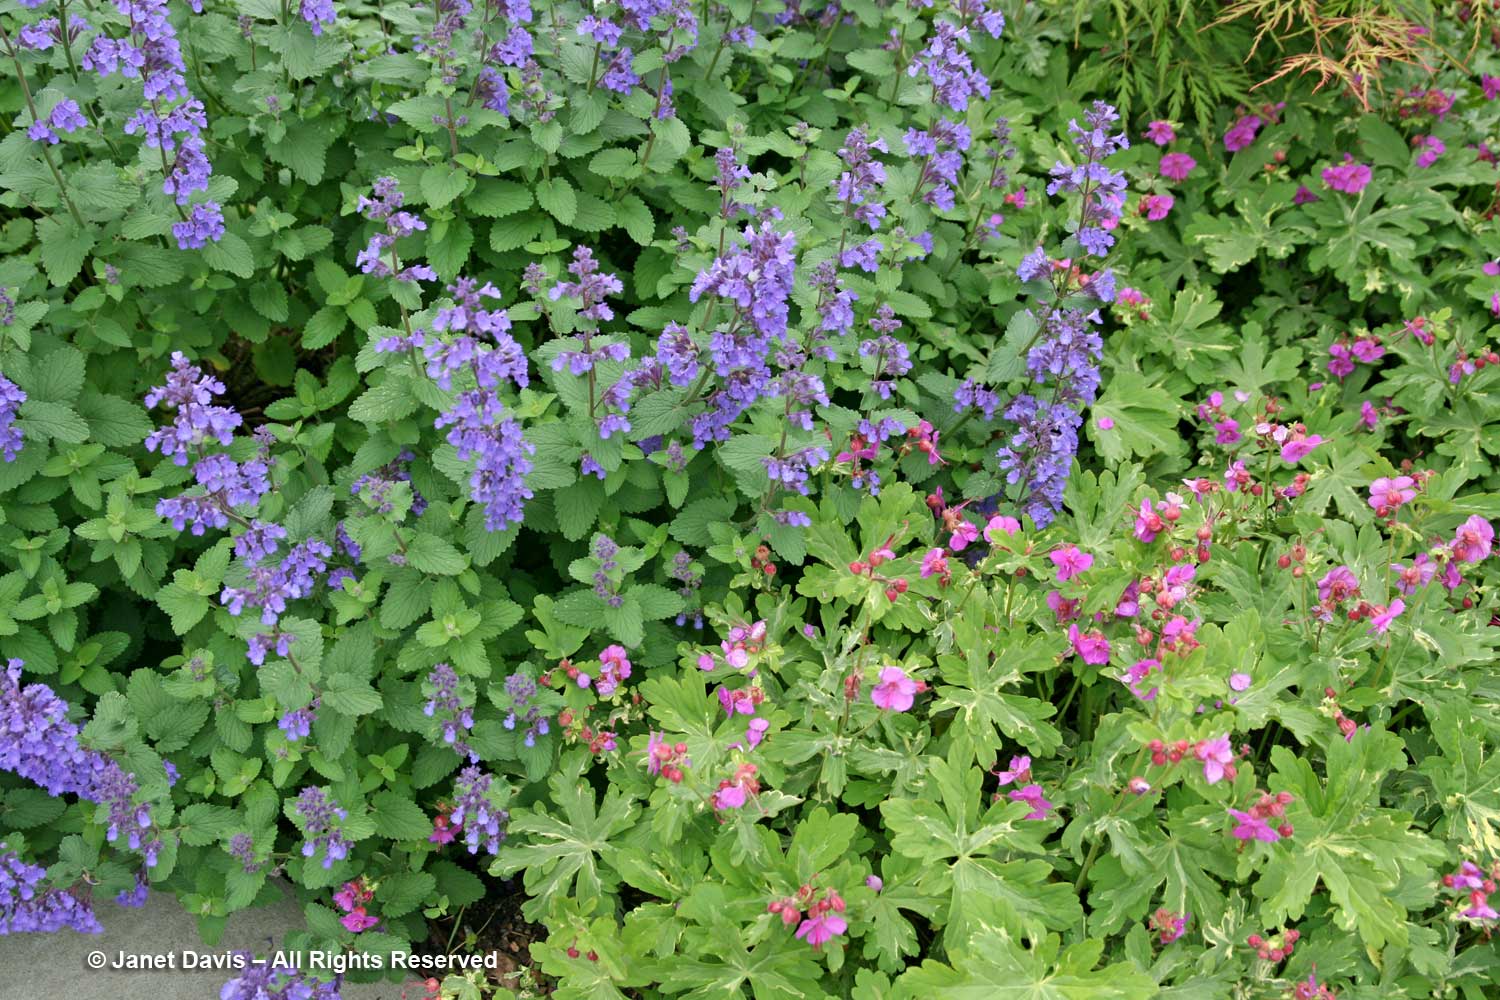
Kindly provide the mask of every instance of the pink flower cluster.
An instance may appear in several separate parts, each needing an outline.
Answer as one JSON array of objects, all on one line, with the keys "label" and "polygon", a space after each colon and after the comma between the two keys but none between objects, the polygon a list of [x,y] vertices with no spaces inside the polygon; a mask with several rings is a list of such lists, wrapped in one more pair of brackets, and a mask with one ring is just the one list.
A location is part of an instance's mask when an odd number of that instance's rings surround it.
[{"label": "pink flower cluster", "polygon": [[[721,644],[721,651],[724,662],[733,669],[742,670],[749,666],[751,657],[764,647],[767,630],[766,622],[762,620],[749,624],[732,626]],[[714,670],[718,661],[713,653],[705,652],[698,656],[697,664],[700,669],[706,672]]]},{"label": "pink flower cluster", "polygon": [[837,891],[831,888],[820,891],[809,884],[803,884],[793,896],[772,900],[767,906],[767,911],[780,917],[785,927],[797,925],[796,937],[807,942],[815,952],[832,939],[847,932],[847,923],[842,915],[846,910],[846,904]]},{"label": "pink flower cluster", "polygon": [[[1032,781],[1030,756],[1021,755],[1012,757],[1006,770],[998,770],[991,772],[998,778],[1001,789],[1013,783],[1016,787],[1008,793],[1008,798],[1013,801],[1026,803],[1032,809],[1024,818],[1028,820],[1044,820],[1049,818],[1050,812],[1055,808],[1054,804],[1046,799],[1042,787]],[[994,796],[999,799],[999,791]]]},{"label": "pink flower cluster", "polygon": [[333,896],[333,901],[345,915],[339,920],[343,927],[350,932],[358,934],[379,924],[379,919],[368,915],[366,905],[373,900],[374,891],[366,877],[361,875],[357,880],[346,882]]},{"label": "pink flower cluster", "polygon": [[[1231,832],[1234,837],[1242,841],[1254,840],[1271,843],[1293,836],[1293,826],[1284,820],[1286,806],[1294,800],[1289,792],[1281,792],[1274,795],[1263,792],[1247,812],[1230,808],[1229,815],[1238,823]],[[1274,827],[1270,824],[1271,820],[1283,820]]]},{"label": "pink flower cluster", "polygon": [[1485,922],[1500,920],[1500,915],[1489,901],[1489,897],[1497,891],[1497,883],[1500,879],[1500,862],[1493,864],[1488,872],[1471,861],[1464,861],[1458,871],[1444,876],[1442,880],[1444,888],[1464,894],[1462,901],[1468,904],[1458,915],[1464,919]]},{"label": "pink flower cluster", "polygon": [[1385,349],[1378,336],[1371,334],[1367,334],[1353,339],[1342,338],[1332,343],[1329,347],[1331,358],[1327,365],[1327,370],[1336,377],[1342,378],[1352,373],[1355,369],[1355,363],[1375,364],[1385,355]]}]

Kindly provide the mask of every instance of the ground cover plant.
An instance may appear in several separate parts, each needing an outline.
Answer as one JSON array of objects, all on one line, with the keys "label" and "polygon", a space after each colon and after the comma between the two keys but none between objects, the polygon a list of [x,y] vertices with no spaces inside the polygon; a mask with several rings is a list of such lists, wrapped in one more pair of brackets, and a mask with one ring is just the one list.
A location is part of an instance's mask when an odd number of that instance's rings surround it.
[{"label": "ground cover plant", "polygon": [[[1500,843],[1500,724],[1493,525],[1500,514],[1500,237],[1495,231],[1500,72],[1485,5],[1350,5],[1328,39],[1400,18],[1404,52],[1346,63],[1281,25],[1284,9],[1241,3],[1206,91],[1147,86],[1214,54],[1184,17],[1140,70],[1117,47],[1163,19],[1153,4],[673,2],[5,1],[0,194],[0,932],[96,931],[106,909],[172,893],[216,944],[231,913],[295,893],[307,920],[287,946],[361,956],[483,948],[498,912],[530,941],[519,978],[454,975],[415,984],[415,995],[607,997],[1478,998],[1494,995]],[[225,999],[337,997],[342,979],[250,965],[225,983]],[[1307,51],[1357,70],[1321,88]]]}]

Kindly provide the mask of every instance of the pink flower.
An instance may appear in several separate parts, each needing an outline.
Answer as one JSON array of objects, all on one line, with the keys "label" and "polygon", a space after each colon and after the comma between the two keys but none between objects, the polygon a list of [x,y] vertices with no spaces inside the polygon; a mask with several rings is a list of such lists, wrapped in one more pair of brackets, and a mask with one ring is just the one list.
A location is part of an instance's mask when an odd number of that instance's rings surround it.
[{"label": "pink flower", "polygon": [[713,800],[713,805],[715,809],[720,811],[740,808],[744,806],[747,800],[747,794],[745,788],[737,784],[730,784],[718,789],[715,793]]},{"label": "pink flower", "polygon": [[1094,557],[1074,546],[1067,546],[1049,553],[1049,559],[1057,569],[1057,582],[1063,583],[1086,571],[1093,565]]},{"label": "pink flower", "polygon": [[1289,440],[1282,445],[1280,452],[1280,458],[1289,464],[1294,465],[1309,454],[1324,441],[1320,435],[1311,435],[1306,437]]},{"label": "pink flower", "polygon": [[1241,672],[1236,672],[1231,674],[1229,681],[1229,685],[1230,689],[1236,692],[1242,692],[1246,690],[1251,686],[1253,679],[1249,674]]},{"label": "pink flower", "polygon": [[817,949],[835,937],[844,933],[847,929],[847,922],[837,913],[831,911],[804,919],[798,928],[795,936],[806,941],[812,948]]},{"label": "pink flower", "polygon": [[948,547],[955,552],[961,551],[978,537],[979,529],[977,525],[967,520],[962,520],[953,532]]},{"label": "pink flower", "polygon": [[1320,601],[1339,603],[1358,594],[1359,588],[1357,577],[1348,566],[1340,565],[1330,570],[1317,584],[1318,595]]},{"label": "pink flower", "polygon": [[910,678],[901,667],[891,666],[883,669],[879,676],[879,681],[872,690],[871,698],[875,705],[881,709],[899,712],[907,711],[912,707],[915,695],[921,688],[918,682]]},{"label": "pink flower", "polygon": [[1305,185],[1300,185],[1294,194],[1293,203],[1298,206],[1311,203],[1322,200],[1319,196]]},{"label": "pink flower", "polygon": [[1494,260],[1486,261],[1481,267],[1483,273],[1488,276],[1500,276],[1500,259]]},{"label": "pink flower", "polygon": [[866,877],[865,882],[866,886],[874,892],[878,893],[882,891],[883,887],[883,880],[877,875],[872,874]]},{"label": "pink flower", "polygon": [[1163,120],[1152,120],[1145,129],[1145,137],[1158,146],[1164,146],[1169,144],[1176,138],[1175,131],[1171,123]]},{"label": "pink flower", "polygon": [[1223,143],[1226,150],[1232,153],[1240,151],[1253,143],[1259,130],[1263,124],[1262,119],[1254,115],[1246,115],[1235,122],[1226,133],[1223,138]]},{"label": "pink flower", "polygon": [[1414,480],[1407,475],[1394,478],[1381,477],[1372,482],[1368,502],[1371,507],[1384,516],[1415,498]]},{"label": "pink flower", "polygon": [[1013,783],[1021,784],[1029,782],[1031,778],[1031,758],[1025,754],[1011,757],[1007,770],[994,773],[1001,787]]},{"label": "pink flower", "polygon": [[1415,557],[1411,566],[1396,563],[1390,564],[1390,569],[1396,573],[1396,587],[1404,595],[1411,596],[1420,588],[1428,585],[1436,574],[1437,566],[1426,553],[1420,553]]},{"label": "pink flower", "polygon": [[1480,82],[1485,99],[1493,101],[1500,96],[1500,77],[1491,76],[1487,74],[1482,74]]},{"label": "pink flower", "polygon": [[1395,598],[1387,608],[1381,609],[1372,617],[1370,633],[1380,635],[1386,633],[1394,619],[1404,611],[1406,604],[1399,598]]},{"label": "pink flower", "polygon": [[1378,425],[1379,419],[1379,412],[1370,401],[1366,400],[1362,402],[1360,410],[1360,420],[1367,430],[1372,430]]},{"label": "pink flower", "polygon": [[1143,692],[1142,686],[1152,673],[1161,672],[1163,667],[1158,659],[1140,659],[1128,669],[1126,673],[1121,679],[1138,699],[1149,702],[1154,700],[1159,689],[1154,686]]},{"label": "pink flower", "polygon": [[1096,424],[1099,429],[1105,431],[1113,429],[1115,425],[1113,419],[1107,416],[1102,416],[1097,419]]},{"label": "pink flower", "polygon": [[1452,547],[1453,557],[1462,563],[1476,563],[1488,557],[1491,551],[1494,534],[1493,528],[1488,521],[1477,515],[1473,515],[1457,528]]},{"label": "pink flower", "polygon": [[1484,870],[1471,861],[1463,861],[1458,872],[1445,876],[1442,883],[1449,888],[1464,891],[1481,888],[1485,879]]},{"label": "pink flower", "polygon": [[1332,375],[1341,378],[1350,374],[1356,369],[1352,360],[1349,346],[1342,342],[1335,342],[1328,347],[1331,359],[1327,364],[1327,369]]},{"label": "pink flower", "polygon": [[1161,176],[1171,181],[1179,183],[1184,181],[1197,164],[1194,158],[1186,153],[1174,152],[1163,156],[1159,165],[1159,171]]},{"label": "pink flower", "polygon": [[1002,515],[996,515],[990,519],[983,532],[985,540],[991,544],[997,544],[1002,533],[1007,536],[1014,536],[1021,528],[1020,522],[1016,518]]},{"label": "pink flower", "polygon": [[1378,339],[1371,337],[1362,337],[1355,340],[1351,346],[1351,350],[1355,358],[1361,362],[1368,364],[1373,364],[1385,355],[1385,349]]},{"label": "pink flower", "polygon": [[1196,747],[1195,755],[1203,764],[1203,771],[1206,782],[1211,785],[1227,777],[1233,778],[1235,772],[1233,751],[1228,735],[1224,735],[1199,742]]},{"label": "pink flower", "polygon": [[1028,820],[1046,820],[1055,805],[1044,797],[1044,792],[1041,786],[1036,784],[1030,784],[1007,793],[1012,801],[1024,802],[1033,808],[1024,818]]},{"label": "pink flower", "polygon": [[446,844],[451,842],[455,839],[456,831],[447,815],[439,815],[434,818],[432,831],[428,838],[429,842],[439,844]]},{"label": "pink flower", "polygon": [[340,922],[345,929],[353,933],[360,933],[375,926],[379,922],[378,919],[367,915],[365,907],[358,906],[341,918]]},{"label": "pink flower", "polygon": [[1418,151],[1414,164],[1419,168],[1424,169],[1430,168],[1446,150],[1446,145],[1439,139],[1434,136],[1426,135],[1417,138],[1414,143]]},{"label": "pink flower", "polygon": [[920,577],[925,579],[934,575],[938,575],[945,581],[951,576],[947,560],[947,552],[944,548],[938,547],[928,550],[924,556],[920,570]]},{"label": "pink flower", "polygon": [[750,688],[731,689],[724,686],[720,686],[717,693],[718,699],[727,716],[731,717],[736,714],[753,715],[756,709],[756,705]]},{"label": "pink flower", "polygon": [[1141,196],[1139,204],[1139,213],[1145,215],[1148,221],[1160,221],[1167,216],[1174,204],[1174,197],[1168,194],[1149,194]]},{"label": "pink flower", "polygon": [[600,652],[601,672],[596,684],[596,691],[600,697],[607,698],[614,694],[619,685],[631,676],[631,665],[625,649],[618,645],[610,645]]},{"label": "pink flower", "polygon": [[1228,814],[1239,823],[1232,831],[1233,836],[1242,841],[1257,840],[1269,843],[1274,843],[1281,839],[1280,835],[1265,818],[1244,811],[1229,809]]},{"label": "pink flower", "polygon": [[1093,665],[1101,665],[1109,662],[1110,652],[1110,644],[1100,631],[1080,632],[1077,625],[1073,623],[1069,629],[1068,637],[1074,652],[1086,663]]},{"label": "pink flower", "polygon": [[1065,599],[1058,590],[1050,590],[1045,598],[1048,606],[1054,613],[1056,620],[1060,624],[1076,619],[1081,614],[1081,599]]},{"label": "pink flower", "polygon": [[1222,445],[1233,444],[1240,440],[1241,435],[1238,421],[1231,418],[1226,419],[1214,423],[1215,437],[1215,442]]},{"label": "pink flower", "polygon": [[767,720],[758,718],[751,720],[747,727],[745,739],[748,749],[755,749],[764,739],[770,724]]},{"label": "pink flower", "polygon": [[1224,478],[1226,491],[1233,493],[1238,491],[1252,482],[1252,478],[1243,461],[1236,460],[1231,462],[1226,471]]},{"label": "pink flower", "polygon": [[1460,916],[1468,919],[1483,920],[1495,920],[1500,919],[1500,914],[1488,902],[1488,895],[1481,890],[1477,889],[1470,894],[1470,906],[1461,912]]},{"label": "pink flower", "polygon": [[1343,163],[1323,169],[1321,177],[1331,189],[1344,193],[1357,195],[1362,192],[1371,181],[1372,173],[1369,166],[1355,162],[1352,155],[1346,153]]}]

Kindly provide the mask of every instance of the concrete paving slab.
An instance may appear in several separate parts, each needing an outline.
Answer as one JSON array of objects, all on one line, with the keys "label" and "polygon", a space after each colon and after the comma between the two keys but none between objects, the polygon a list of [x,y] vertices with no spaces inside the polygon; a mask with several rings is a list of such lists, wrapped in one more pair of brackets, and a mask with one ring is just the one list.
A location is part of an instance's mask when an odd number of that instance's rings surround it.
[{"label": "concrete paving slab", "polygon": [[[104,934],[87,936],[70,930],[52,934],[13,934],[0,937],[0,1000],[218,1000],[222,985],[235,974],[221,969],[184,970],[183,952],[222,955],[240,948],[264,955],[281,942],[284,935],[303,927],[301,912],[292,900],[232,914],[221,944],[212,950],[202,945],[194,919],[170,896],[154,892],[142,909],[129,909],[106,903],[97,907]],[[176,955],[176,969],[148,970],[93,970],[89,964],[89,955],[101,951],[111,963],[120,955]],[[400,1000],[401,986],[395,983],[344,985],[343,1000]]]}]

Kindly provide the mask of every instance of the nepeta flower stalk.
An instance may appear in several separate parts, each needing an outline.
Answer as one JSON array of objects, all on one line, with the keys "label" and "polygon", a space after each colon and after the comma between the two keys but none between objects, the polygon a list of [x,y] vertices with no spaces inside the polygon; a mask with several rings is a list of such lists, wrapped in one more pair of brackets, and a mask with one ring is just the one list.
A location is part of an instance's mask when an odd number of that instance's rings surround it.
[{"label": "nepeta flower stalk", "polygon": [[15,933],[52,933],[66,928],[84,934],[100,934],[103,930],[89,904],[69,891],[45,886],[45,869],[25,862],[12,850],[0,843],[0,936]]},{"label": "nepeta flower stalk", "polygon": [[0,455],[6,463],[14,462],[21,451],[24,439],[20,429],[14,425],[20,407],[28,398],[27,394],[14,383],[0,374]]},{"label": "nepeta flower stalk", "polygon": [[339,824],[348,817],[347,811],[337,805],[323,789],[311,786],[304,789],[296,800],[294,808],[304,821],[304,831],[307,838],[303,844],[301,852],[304,857],[311,859],[322,853],[322,867],[329,870],[336,861],[345,859],[352,844],[344,835]]},{"label": "nepeta flower stalk", "polygon": [[454,807],[449,817],[453,824],[462,828],[465,843],[471,855],[479,853],[482,845],[486,853],[493,855],[498,853],[500,843],[505,839],[509,813],[493,803],[493,776],[482,771],[478,767],[470,766],[461,772],[454,786]]}]

